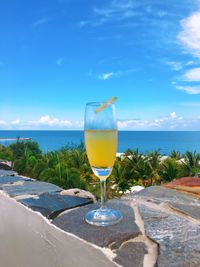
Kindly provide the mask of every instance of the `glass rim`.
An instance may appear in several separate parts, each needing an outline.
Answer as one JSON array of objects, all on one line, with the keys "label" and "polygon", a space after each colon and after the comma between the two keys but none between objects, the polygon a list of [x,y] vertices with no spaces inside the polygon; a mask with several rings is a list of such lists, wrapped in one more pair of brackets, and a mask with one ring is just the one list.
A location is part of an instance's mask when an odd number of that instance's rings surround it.
[{"label": "glass rim", "polygon": [[[97,106],[108,103],[107,101],[100,101],[98,102],[97,100],[96,102],[92,102],[86,103],[86,106]],[[109,103],[109,105],[115,105],[115,103]]]}]

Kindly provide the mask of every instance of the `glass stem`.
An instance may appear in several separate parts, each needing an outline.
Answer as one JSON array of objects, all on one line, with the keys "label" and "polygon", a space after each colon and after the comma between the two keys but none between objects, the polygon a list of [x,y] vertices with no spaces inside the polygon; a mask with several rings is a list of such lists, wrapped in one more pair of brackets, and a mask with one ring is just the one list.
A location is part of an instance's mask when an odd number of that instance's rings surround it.
[{"label": "glass stem", "polygon": [[101,205],[100,209],[102,210],[106,209],[106,204],[105,206],[106,200],[106,179],[104,180],[100,180],[101,194]]}]

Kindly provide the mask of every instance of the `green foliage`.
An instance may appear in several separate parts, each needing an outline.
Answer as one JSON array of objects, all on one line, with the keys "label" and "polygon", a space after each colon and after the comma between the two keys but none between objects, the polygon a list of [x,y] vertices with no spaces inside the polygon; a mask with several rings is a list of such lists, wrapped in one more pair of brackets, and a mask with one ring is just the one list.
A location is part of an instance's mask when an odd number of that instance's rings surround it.
[{"label": "green foliage", "polygon": [[185,168],[185,173],[190,176],[193,176],[200,172],[200,154],[195,152],[186,151],[185,156],[184,154],[183,165]]},{"label": "green foliage", "polygon": [[[0,146],[0,159],[12,160],[14,165],[14,169],[20,174],[43,181],[54,183],[63,188],[73,188],[77,187],[90,191],[98,197],[100,197],[100,192],[99,181],[92,172],[83,143],[77,146],[72,146],[68,145],[60,150],[42,153],[37,143],[28,141],[28,142],[19,141],[7,147]],[[182,155],[178,152],[173,150],[168,158],[163,161],[162,156],[158,150],[144,155],[137,150],[130,149],[125,152],[125,156],[116,159],[112,172],[107,182],[107,194],[109,198],[120,195],[120,192],[124,192],[134,185],[139,185],[148,186],[168,182],[180,177],[189,176],[193,176],[200,172],[200,154],[188,151]]]},{"label": "green foliage", "polygon": [[179,151],[173,150],[172,151],[170,154],[170,157],[176,159],[177,160],[181,159],[181,153]]},{"label": "green foliage", "polygon": [[168,158],[163,162],[162,162],[160,170],[160,176],[162,177],[162,181],[167,182],[169,182],[178,177],[179,177],[179,170],[180,166],[177,162],[175,158]]},{"label": "green foliage", "polygon": [[127,159],[122,160],[121,158],[117,158],[117,159],[113,168],[112,174],[111,175],[111,179],[114,180],[114,184],[117,184],[118,186],[119,191],[123,191],[123,192],[129,188],[130,187],[130,183],[131,177],[128,177],[127,166]]},{"label": "green foliage", "polygon": [[9,161],[12,160],[13,156],[12,150],[8,148],[1,145],[0,146],[0,159],[7,160]]},{"label": "green foliage", "polygon": [[13,159],[17,159],[21,158],[26,157],[27,154],[36,156],[37,157],[41,155],[41,151],[39,147],[38,143],[31,141],[26,142],[22,141],[17,141],[17,142],[10,145],[9,147],[11,150],[13,155]]}]

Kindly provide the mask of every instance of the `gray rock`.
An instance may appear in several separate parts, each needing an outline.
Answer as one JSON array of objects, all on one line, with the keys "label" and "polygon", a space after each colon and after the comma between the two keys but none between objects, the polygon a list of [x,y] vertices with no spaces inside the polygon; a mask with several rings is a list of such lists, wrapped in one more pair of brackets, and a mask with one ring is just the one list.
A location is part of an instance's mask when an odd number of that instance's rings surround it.
[{"label": "gray rock", "polygon": [[185,214],[194,218],[195,219],[200,219],[200,199],[197,197],[181,192],[172,189],[168,189],[160,186],[152,186],[141,191],[136,194],[132,195],[132,194],[128,196],[128,198],[137,199],[156,204],[166,204],[172,209],[176,210],[181,213]]},{"label": "gray rock", "polygon": [[32,209],[41,213],[45,216],[50,219],[55,218],[58,214],[67,209],[71,209],[76,207],[81,206],[92,203],[92,200],[85,198],[74,196],[70,196],[60,195],[60,193],[43,193],[36,197],[33,196],[23,198],[18,200],[18,201]]},{"label": "gray rock", "polygon": [[198,220],[200,220],[200,202],[199,205],[189,205],[178,203],[173,203],[169,206],[171,206],[171,208],[175,209],[182,213],[186,214],[186,215]]},{"label": "gray rock", "polygon": [[191,223],[185,219],[173,214],[169,214],[158,209],[154,209],[141,204],[139,204],[139,208],[141,216],[144,222],[144,224],[146,235],[159,244],[159,254],[157,263],[159,267],[181,267],[185,266],[192,267],[200,267],[200,225]]},{"label": "gray rock", "polygon": [[127,242],[117,251],[117,255],[114,259],[114,261],[121,265],[125,267],[143,267],[144,256],[147,252],[147,249],[145,244],[141,242]]},{"label": "gray rock", "polygon": [[12,176],[17,175],[17,172],[10,170],[6,170],[0,169],[0,177],[3,176]]},{"label": "gray rock", "polygon": [[62,190],[63,189],[55,185],[49,183],[37,181],[20,181],[21,183],[9,185],[4,185],[3,184],[2,189],[6,192],[11,196],[14,197],[20,195],[36,195],[44,193],[58,192]]},{"label": "gray rock", "polygon": [[172,189],[168,189],[161,186],[152,186],[150,187],[145,189],[138,192],[139,193],[131,194],[130,193],[129,198],[133,198],[142,199],[146,201],[151,202],[158,204],[163,203],[180,203],[184,204],[184,203],[188,205],[189,204],[195,204],[193,205],[199,204],[199,198],[194,196],[188,195]]},{"label": "gray rock", "polygon": [[97,204],[93,204],[89,205],[70,211],[65,212],[61,214],[51,222],[63,230],[74,234],[87,241],[99,246],[104,247],[109,247],[112,249],[117,249],[124,241],[128,240],[137,236],[141,233],[138,227],[135,223],[135,216],[132,208],[122,202],[116,201],[115,200],[108,203],[108,206],[121,211],[124,217],[122,221],[115,225],[104,227],[93,226],[85,222],[84,215],[90,210],[95,209],[99,206]]},{"label": "gray rock", "polygon": [[0,179],[0,187],[2,190],[2,186],[8,184],[13,184],[17,182],[20,182],[31,181],[31,179],[25,177],[17,176],[1,176]]},{"label": "gray rock", "polygon": [[94,202],[96,202],[96,197],[91,193],[87,191],[77,188],[73,188],[65,190],[64,190],[60,192],[61,195],[76,196],[84,198],[86,198],[90,199]]}]

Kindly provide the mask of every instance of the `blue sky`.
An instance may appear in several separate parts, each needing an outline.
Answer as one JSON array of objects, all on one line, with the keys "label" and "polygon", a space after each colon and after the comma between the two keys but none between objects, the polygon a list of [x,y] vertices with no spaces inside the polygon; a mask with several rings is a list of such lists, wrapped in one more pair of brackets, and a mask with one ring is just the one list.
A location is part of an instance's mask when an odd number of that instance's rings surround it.
[{"label": "blue sky", "polygon": [[87,1],[79,0],[8,0],[0,2],[0,90],[1,94],[0,107],[0,129],[83,129],[84,110],[86,102],[106,100],[113,96],[119,97],[116,104],[119,129],[126,130],[200,130],[200,0],[184,0],[180,1],[168,0],[100,0]]}]

